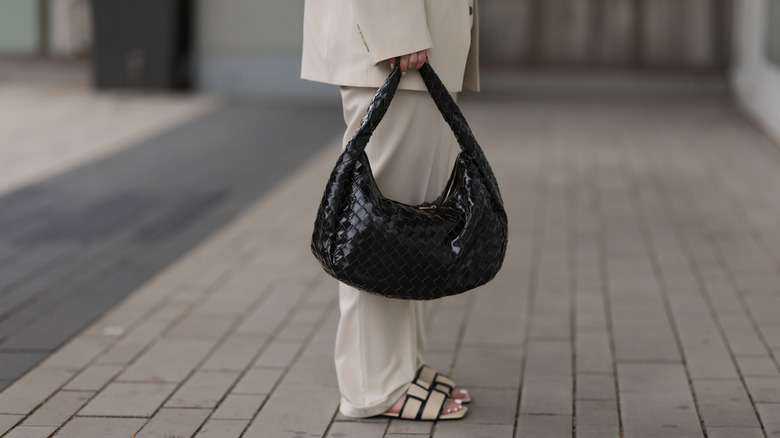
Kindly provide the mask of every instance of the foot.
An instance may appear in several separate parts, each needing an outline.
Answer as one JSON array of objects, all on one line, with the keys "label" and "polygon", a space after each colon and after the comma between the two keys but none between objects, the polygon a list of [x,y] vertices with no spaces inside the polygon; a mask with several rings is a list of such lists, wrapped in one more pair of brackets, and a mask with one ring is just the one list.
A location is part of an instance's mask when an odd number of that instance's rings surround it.
[{"label": "foot", "polygon": [[468,391],[464,389],[457,388],[455,389],[454,389],[451,395],[452,400],[453,399],[458,399],[462,400],[466,399],[468,395]]},{"label": "foot", "polygon": [[450,389],[456,386],[455,382],[447,376],[436,372],[434,369],[427,365],[422,365],[418,370],[414,381],[425,382],[422,386],[427,388],[429,385],[438,390],[447,393],[450,398],[460,400],[465,404],[472,401],[471,397],[468,394],[467,390],[460,388]]},{"label": "foot", "polygon": [[[459,399],[448,398],[444,404],[441,411],[442,415],[446,414],[460,411],[463,407]],[[404,403],[406,396],[404,394],[390,409],[386,412],[395,414],[400,413]]]}]

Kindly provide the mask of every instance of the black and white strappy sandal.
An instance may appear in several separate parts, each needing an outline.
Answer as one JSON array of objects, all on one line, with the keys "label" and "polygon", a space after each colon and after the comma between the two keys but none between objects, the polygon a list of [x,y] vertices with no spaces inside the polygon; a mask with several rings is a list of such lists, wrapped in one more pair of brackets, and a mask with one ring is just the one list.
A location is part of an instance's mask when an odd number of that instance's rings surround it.
[{"label": "black and white strappy sandal", "polygon": [[[426,389],[431,388],[444,393],[450,398],[457,385],[452,379],[445,375],[439,373],[427,365],[422,365],[419,369],[415,378],[413,381]],[[459,398],[463,404],[471,403],[471,397],[465,389],[457,390],[466,396]]]},{"label": "black and white strappy sandal", "polygon": [[461,405],[460,409],[450,412],[441,412],[448,398],[446,394],[440,391],[433,389],[427,389],[416,383],[412,383],[404,396],[405,398],[404,402],[399,413],[384,412],[380,416],[410,420],[424,421],[455,420],[463,418],[466,414],[469,408]]}]

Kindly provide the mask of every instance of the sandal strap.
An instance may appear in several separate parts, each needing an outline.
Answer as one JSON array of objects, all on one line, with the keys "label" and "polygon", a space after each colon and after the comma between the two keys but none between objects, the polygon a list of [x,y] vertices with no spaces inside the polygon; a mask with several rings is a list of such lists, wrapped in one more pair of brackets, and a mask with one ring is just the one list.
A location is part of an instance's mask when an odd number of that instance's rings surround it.
[{"label": "sandal strap", "polygon": [[421,365],[413,382],[427,389],[431,388],[432,385],[435,390],[445,393],[449,397],[455,389],[455,382],[448,377],[437,372],[427,365]]},{"label": "sandal strap", "polygon": [[447,395],[440,391],[433,389],[426,388],[418,384],[413,382],[407,391],[405,399],[399,417],[403,419],[414,420],[437,420],[446,401]]}]

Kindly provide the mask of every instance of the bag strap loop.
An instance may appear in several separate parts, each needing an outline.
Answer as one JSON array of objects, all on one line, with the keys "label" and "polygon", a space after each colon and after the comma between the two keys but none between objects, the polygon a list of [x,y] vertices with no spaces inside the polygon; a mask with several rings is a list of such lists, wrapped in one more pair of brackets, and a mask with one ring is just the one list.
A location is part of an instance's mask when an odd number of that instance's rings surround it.
[{"label": "bag strap loop", "polygon": [[[466,151],[473,150],[476,145],[474,138],[469,126],[459,108],[442,82],[427,61],[419,70],[427,89],[435,104],[455,135],[462,150]],[[400,62],[396,60],[395,67],[386,80],[378,89],[368,108],[367,112],[350,143],[355,152],[363,152],[372,134],[386,113],[393,98],[398,88],[401,77]]]}]

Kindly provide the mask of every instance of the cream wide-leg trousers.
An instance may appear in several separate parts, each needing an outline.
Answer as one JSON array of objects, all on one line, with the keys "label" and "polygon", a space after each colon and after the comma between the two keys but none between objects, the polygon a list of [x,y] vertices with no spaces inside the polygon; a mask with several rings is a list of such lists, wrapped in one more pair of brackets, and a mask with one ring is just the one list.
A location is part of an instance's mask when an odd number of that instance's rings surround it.
[{"label": "cream wide-leg trousers", "polygon": [[[424,363],[425,337],[425,303],[420,301],[395,300],[361,291],[340,283],[339,302],[341,313],[335,346],[335,362],[341,397],[340,412],[347,417],[369,417],[385,412],[405,393],[418,368]],[[457,141],[427,92],[420,91],[398,90],[384,118],[369,141],[366,151],[375,179],[384,196],[397,201],[413,205],[436,199],[445,187],[459,150]],[[359,125],[376,90],[371,88],[341,87],[344,117],[348,126],[344,138],[344,146],[351,139]]]}]

